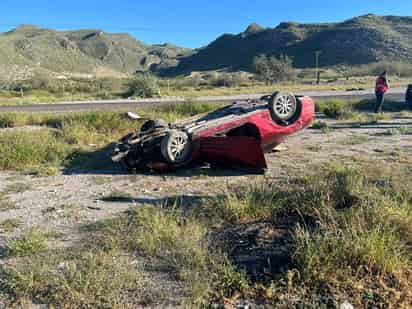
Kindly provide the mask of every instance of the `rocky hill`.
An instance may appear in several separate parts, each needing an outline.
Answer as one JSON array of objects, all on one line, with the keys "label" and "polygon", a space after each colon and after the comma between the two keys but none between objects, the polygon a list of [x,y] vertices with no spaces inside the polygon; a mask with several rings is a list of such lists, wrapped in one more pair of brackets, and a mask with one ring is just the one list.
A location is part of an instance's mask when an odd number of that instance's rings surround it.
[{"label": "rocky hill", "polygon": [[97,71],[128,73],[148,70],[154,63],[160,67],[177,65],[177,59],[191,51],[168,44],[151,46],[143,44],[128,34],[112,34],[98,30],[58,31],[28,25],[24,25],[0,35],[0,67],[6,70],[11,66],[26,67],[31,69],[37,68],[59,73],[63,72],[92,74]]},{"label": "rocky hill", "polygon": [[366,15],[339,23],[317,24],[302,24],[290,22],[282,23],[274,28],[264,28],[256,24],[250,25],[245,32],[236,35],[228,34],[223,35],[210,44],[191,55],[183,58],[176,67],[162,71],[166,74],[179,74],[197,70],[212,70],[226,68],[237,70],[250,68],[254,56],[261,54],[274,55],[286,54],[293,57],[295,65],[299,67],[314,67],[315,51],[321,51],[320,64],[326,66],[341,64],[349,64],[353,65],[364,64],[381,60],[411,61],[412,57],[412,17],[407,17]]},{"label": "rocky hill", "polygon": [[281,23],[276,28],[265,28],[253,23],[244,32],[237,34],[225,34],[203,48],[192,50],[182,48],[168,44],[160,45],[146,45],[128,34],[112,34],[97,30],[59,31],[44,29],[29,25],[22,26],[5,33],[0,33],[0,72],[7,72],[11,66],[34,69],[38,68],[52,72],[61,72],[95,74],[96,72],[117,73],[130,73],[149,70],[165,75],[178,75],[195,71],[225,69],[246,70],[250,69],[254,57],[260,54],[275,55],[285,54],[292,57],[297,67],[314,67],[315,51],[321,51],[320,66],[329,66],[341,64],[357,65],[384,60],[392,60],[408,62],[412,60],[412,17],[364,15],[339,23],[302,24],[290,22]]}]

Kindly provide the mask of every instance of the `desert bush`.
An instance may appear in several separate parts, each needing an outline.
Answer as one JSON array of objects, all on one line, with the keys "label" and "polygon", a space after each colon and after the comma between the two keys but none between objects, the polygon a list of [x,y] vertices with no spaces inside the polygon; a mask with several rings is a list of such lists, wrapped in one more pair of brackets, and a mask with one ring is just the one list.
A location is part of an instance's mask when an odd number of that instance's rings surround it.
[{"label": "desert bush", "polygon": [[230,87],[232,84],[231,75],[227,73],[220,73],[216,72],[209,81],[209,84],[214,87]]},{"label": "desert bush", "polygon": [[328,117],[335,119],[347,119],[352,118],[354,113],[353,108],[356,103],[352,101],[339,100],[337,99],[335,100],[317,101],[315,105],[316,112],[322,112]]},{"label": "desert bush", "polygon": [[126,93],[127,96],[136,96],[144,98],[148,98],[158,96],[160,96],[158,83],[157,79],[154,75],[147,73],[141,74],[134,77],[133,79],[129,81],[128,85],[128,89]]},{"label": "desert bush", "polygon": [[258,78],[263,81],[268,85],[278,82],[293,80],[296,76],[296,72],[293,66],[293,60],[286,55],[282,55],[278,58],[273,56],[269,57],[265,55],[261,55],[254,58],[253,63],[254,70]]}]

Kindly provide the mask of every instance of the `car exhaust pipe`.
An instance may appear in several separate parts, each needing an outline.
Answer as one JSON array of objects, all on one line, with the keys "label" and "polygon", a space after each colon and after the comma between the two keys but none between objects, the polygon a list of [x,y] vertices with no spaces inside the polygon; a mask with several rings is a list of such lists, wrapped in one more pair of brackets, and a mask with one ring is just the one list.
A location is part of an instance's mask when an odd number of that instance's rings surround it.
[{"label": "car exhaust pipe", "polygon": [[127,112],[126,115],[126,117],[132,120],[139,120],[144,118],[140,116],[139,115],[132,112]]}]

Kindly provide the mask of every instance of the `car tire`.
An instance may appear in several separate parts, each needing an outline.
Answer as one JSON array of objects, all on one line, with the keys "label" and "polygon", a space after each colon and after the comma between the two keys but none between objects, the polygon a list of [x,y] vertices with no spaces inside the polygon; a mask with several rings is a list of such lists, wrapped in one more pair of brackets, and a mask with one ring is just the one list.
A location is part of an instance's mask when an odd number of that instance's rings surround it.
[{"label": "car tire", "polygon": [[269,108],[272,119],[278,124],[283,126],[287,126],[292,124],[300,117],[302,106],[301,108],[301,103],[293,94],[280,92],[275,92],[272,96],[269,101]]},{"label": "car tire", "polygon": [[164,136],[161,142],[161,152],[163,157],[167,163],[171,164],[175,167],[179,167],[187,164],[191,161],[192,155],[193,146],[191,141],[187,133],[181,131],[175,130],[170,130],[166,136]]}]

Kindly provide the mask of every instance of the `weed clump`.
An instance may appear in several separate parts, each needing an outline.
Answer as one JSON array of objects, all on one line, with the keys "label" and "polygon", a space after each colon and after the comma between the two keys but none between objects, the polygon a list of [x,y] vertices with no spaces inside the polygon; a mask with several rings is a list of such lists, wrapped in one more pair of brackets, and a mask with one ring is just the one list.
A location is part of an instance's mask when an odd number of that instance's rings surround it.
[{"label": "weed clump", "polygon": [[33,230],[25,234],[20,237],[9,240],[7,243],[6,251],[8,256],[26,256],[30,255],[35,254],[44,250],[47,248],[47,239],[46,235],[36,230]]}]

